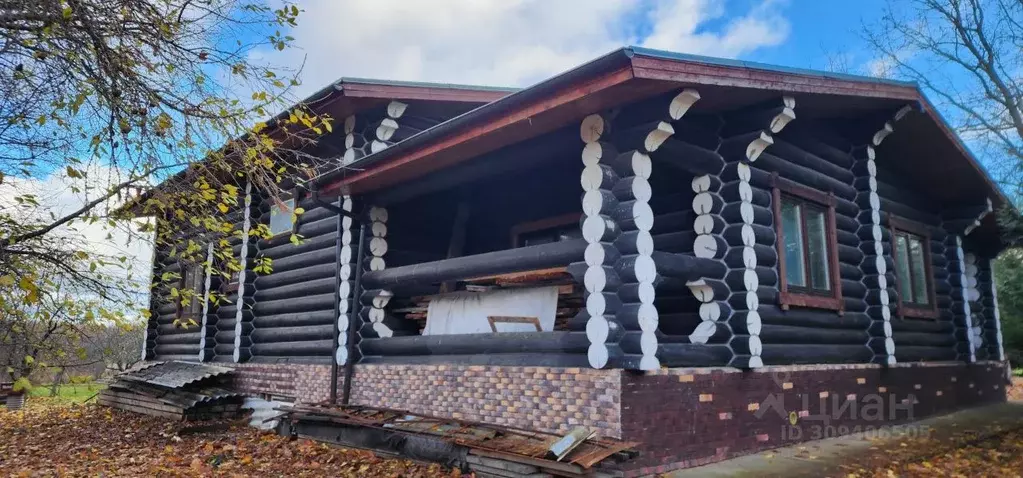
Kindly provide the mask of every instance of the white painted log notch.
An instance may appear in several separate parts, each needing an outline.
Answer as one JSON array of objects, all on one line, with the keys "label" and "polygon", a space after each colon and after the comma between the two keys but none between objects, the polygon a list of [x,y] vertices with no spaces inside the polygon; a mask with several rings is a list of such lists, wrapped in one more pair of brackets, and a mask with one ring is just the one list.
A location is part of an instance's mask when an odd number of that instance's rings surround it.
[{"label": "white painted log notch", "polygon": [[986,207],[976,219],[975,221],[968,226],[966,228],[963,235],[966,236],[970,234],[974,230],[981,225],[981,221],[989,214],[993,211],[993,204],[991,198],[986,198]]},{"label": "white painted log notch", "polygon": [[864,157],[856,159],[866,163],[865,169],[868,175],[867,190],[859,193],[868,195],[868,203],[871,211],[869,223],[860,227],[870,227],[870,232],[876,258],[874,268],[877,274],[878,286],[881,290],[879,296],[879,304],[884,322],[883,329],[885,335],[884,339],[886,355],[883,359],[885,364],[892,365],[898,363],[895,353],[896,349],[890,323],[891,307],[886,278],[887,266],[883,254],[880,207],[880,201],[877,191],[876,173],[877,169],[875,161],[876,153],[874,146],[868,145],[861,151]]},{"label": "white painted log notch", "polygon": [[[585,144],[589,144],[597,142],[608,130],[608,123],[604,117],[598,114],[592,114],[583,119],[580,128],[580,137]],[[586,157],[585,154],[583,157],[585,162]]]},{"label": "white painted log notch", "polygon": [[345,118],[344,122],[345,146],[345,150],[342,154],[341,161],[343,167],[352,163],[357,159],[355,149],[354,151],[356,119],[355,115],[351,115]]},{"label": "white painted log notch", "polygon": [[669,115],[672,120],[678,120],[682,118],[697,101],[701,99],[701,97],[698,91],[694,89],[685,89],[674,97],[670,103],[669,108]]},{"label": "white painted log notch", "polygon": [[[623,222],[632,228],[640,231],[637,241],[637,248],[639,256],[635,261],[627,262],[633,269],[629,271],[640,287],[638,314],[637,320],[642,331],[640,340],[642,357],[640,363],[640,370],[655,370],[660,368],[660,362],[656,355],[659,346],[657,336],[659,318],[654,302],[656,296],[654,283],[658,278],[656,264],[651,255],[654,250],[652,236],[648,246],[644,243],[654,225],[654,214],[648,203],[653,194],[648,181],[652,173],[652,163],[649,156],[638,151],[626,152],[627,161],[617,160],[619,167],[623,169],[622,181],[627,183],[635,200],[631,208],[632,218]],[[699,92],[692,89],[684,89],[671,100],[668,106],[668,116],[674,120],[681,119],[700,98]],[[646,152],[653,152],[675,133],[674,128],[667,122],[660,122],[647,134],[642,146]],[[623,302],[626,298],[619,295]],[[711,208],[714,203],[711,197]],[[629,167],[622,167],[627,163]],[[706,336],[713,335],[713,331]],[[716,241],[712,247],[716,247]]]},{"label": "white painted log notch", "polygon": [[399,119],[405,112],[408,106],[407,104],[399,101],[394,100],[389,103],[387,108],[386,113],[389,118],[395,119]]},{"label": "white painted log notch", "polygon": [[653,152],[657,150],[663,142],[674,134],[674,128],[668,123],[663,121],[658,123],[656,127],[648,133],[643,143],[643,147],[646,152]]},{"label": "white painted log notch", "polygon": [[[386,238],[386,225],[389,215],[386,208],[373,206],[368,210],[368,217],[371,222],[370,229],[372,236],[368,238],[368,270],[373,271],[378,271],[386,269],[385,256],[388,249]],[[393,332],[383,321],[385,314],[385,307],[390,298],[390,292],[384,291],[378,296],[381,300],[374,299],[372,308],[369,312],[373,330],[381,337],[393,337]],[[382,296],[386,294],[386,300]]]},{"label": "white painted log notch", "polygon": [[753,162],[757,160],[761,153],[773,144],[773,137],[766,132],[762,132],[759,136],[749,143],[746,149],[746,157],[748,161]]},{"label": "white painted log notch", "polygon": [[370,149],[371,153],[377,153],[389,147],[389,144],[385,142],[377,140],[373,140],[370,144]]},{"label": "white painted log notch", "polygon": [[[963,299],[965,303],[974,302],[979,302],[981,293],[978,288],[978,268],[977,257],[972,253],[964,253],[965,275],[965,294]],[[971,307],[971,316],[968,321],[971,326],[972,341],[971,342],[973,353],[981,349],[984,345],[984,339],[983,332],[984,324],[981,318],[983,315],[974,316],[978,319],[975,322]]]},{"label": "white painted log notch", "polygon": [[[354,296],[353,285],[351,281],[351,255],[353,237],[352,230],[352,219],[346,215],[342,220],[342,251],[347,250],[347,259],[341,257],[335,258],[339,263],[340,288],[337,292],[339,301],[338,314],[336,321],[336,332],[338,336],[338,345],[334,361],[339,365],[343,365],[347,362],[348,356],[347,348],[350,313],[349,307],[350,301]],[[353,202],[351,196],[346,195],[341,197],[340,206],[345,211],[350,213],[353,209]]]},{"label": "white painted log notch", "polygon": [[971,310],[968,298],[968,291],[965,254],[962,245],[962,236],[955,236],[956,242],[956,255],[959,263],[961,291],[964,319],[965,335],[968,342],[969,360],[970,364],[976,361],[976,348],[972,320]]},{"label": "white painted log notch", "polygon": [[988,267],[991,278],[990,282],[992,303],[993,308],[992,315],[996,332],[996,336],[998,356],[998,361],[1005,361],[1005,356],[1003,344],[1003,336],[1000,321],[1000,315],[997,294],[997,289],[995,277],[995,261],[992,259],[988,259]]},{"label": "white painted log notch", "polygon": [[399,129],[399,124],[394,119],[388,118],[384,118],[375,129],[375,136],[380,141],[389,141],[394,134]]},{"label": "white painted log notch", "polygon": [[212,267],[214,256],[214,245],[211,241],[208,245],[206,259],[204,263],[204,271],[205,275],[204,282],[204,290],[202,298],[201,321],[198,359],[201,363],[206,360],[206,356],[205,351],[206,347],[207,327],[207,316],[209,312],[210,294],[212,278]]},{"label": "white painted log notch", "polygon": [[794,110],[795,104],[795,99],[787,96],[783,98],[784,109],[772,119],[768,128],[771,133],[780,133],[790,122],[796,118]]},{"label": "white painted log notch", "polygon": [[251,182],[246,181],[245,190],[241,244],[239,258],[239,270],[235,320],[233,361],[238,364],[241,360],[242,335],[243,331],[243,314],[245,291],[245,285],[247,269],[247,260],[249,235],[251,227],[251,211],[252,199]]},{"label": "white painted log notch", "polygon": [[[755,220],[752,189],[750,184],[751,172],[749,165],[741,161],[736,166],[739,180],[740,216],[742,222],[741,235],[743,251],[743,261],[745,269],[743,276],[743,286],[745,290],[746,306],[747,344],[750,356],[747,367],[751,369],[763,367],[763,361],[761,357],[762,345],[759,335],[762,325],[759,313],[759,300],[756,295],[759,287],[759,277],[756,272],[757,260],[755,251],[756,237],[753,227]],[[779,133],[796,118],[794,98],[786,96],[781,99],[784,106],[782,111],[771,119],[765,129],[746,146],[746,159],[749,163],[756,161],[759,157],[774,141],[770,133]]]},{"label": "white painted log notch", "polygon": [[606,270],[618,259],[615,247],[610,243],[619,233],[618,224],[608,215],[618,206],[611,189],[617,182],[618,178],[609,164],[618,156],[611,145],[599,142],[601,137],[610,129],[604,116],[594,114],[586,117],[580,124],[580,136],[585,144],[581,156],[584,167],[581,173],[580,182],[585,192],[582,203],[584,217],[581,223],[582,235],[588,244],[584,257],[587,267],[583,282],[586,293],[585,311],[589,316],[585,329],[590,345],[587,352],[588,361],[592,368],[603,368],[608,366],[611,354],[608,347],[612,329],[618,327],[614,320],[615,310],[609,310],[605,296],[607,284]]}]

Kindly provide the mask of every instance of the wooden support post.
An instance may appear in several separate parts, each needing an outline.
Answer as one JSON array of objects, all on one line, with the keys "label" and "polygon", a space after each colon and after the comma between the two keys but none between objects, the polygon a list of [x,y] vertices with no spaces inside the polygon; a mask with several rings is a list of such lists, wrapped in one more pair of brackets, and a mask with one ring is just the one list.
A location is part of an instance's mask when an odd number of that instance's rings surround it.
[{"label": "wooden support post", "polygon": [[[459,257],[463,254],[466,237],[466,230],[470,213],[470,204],[466,201],[462,201],[458,203],[453,223],[447,255],[448,259]],[[442,283],[439,293],[445,293],[453,290],[455,286],[454,282],[449,281]]]}]

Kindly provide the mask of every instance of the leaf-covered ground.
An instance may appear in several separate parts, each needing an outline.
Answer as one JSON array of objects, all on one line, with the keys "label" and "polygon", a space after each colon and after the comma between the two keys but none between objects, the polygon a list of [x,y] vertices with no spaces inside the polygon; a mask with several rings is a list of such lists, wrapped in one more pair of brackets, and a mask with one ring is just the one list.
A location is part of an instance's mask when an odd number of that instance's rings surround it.
[{"label": "leaf-covered ground", "polygon": [[[34,398],[21,412],[10,412],[0,407],[0,476],[263,476],[418,477],[457,476],[461,474],[436,465],[427,465],[404,460],[380,458],[369,452],[336,447],[305,440],[288,441],[274,434],[242,426],[201,433],[184,433],[182,428],[190,425],[89,405],[69,405],[64,401]],[[833,476],[850,478],[905,477],[1018,477],[1023,476],[1023,429],[1002,428],[996,423],[986,429],[954,431],[951,439],[938,437],[910,439],[891,445],[873,447],[871,455],[857,458],[841,467],[842,472]],[[1023,400],[1023,379],[1018,378],[1009,391],[1010,399]],[[813,460],[812,445],[808,444],[806,459]]]},{"label": "leaf-covered ground", "polygon": [[[834,476],[851,478],[900,477],[1023,477],[1023,429],[1005,426],[996,422],[983,429],[971,429],[951,432],[945,437],[920,438],[899,442],[898,446],[872,447],[872,454],[864,459],[842,466],[843,472]],[[1023,401],[1023,378],[1016,377],[1008,391],[1009,400]]]},{"label": "leaf-covered ground", "polygon": [[449,471],[438,465],[426,465],[404,460],[380,458],[366,451],[340,448],[301,439],[290,441],[270,433],[243,426],[236,426],[225,430],[191,434],[181,432],[182,427],[190,425],[110,409],[94,405],[53,404],[43,399],[32,399],[23,411],[12,412],[0,407],[0,476],[152,476],[156,477],[197,476],[412,477],[458,476],[458,472]]}]

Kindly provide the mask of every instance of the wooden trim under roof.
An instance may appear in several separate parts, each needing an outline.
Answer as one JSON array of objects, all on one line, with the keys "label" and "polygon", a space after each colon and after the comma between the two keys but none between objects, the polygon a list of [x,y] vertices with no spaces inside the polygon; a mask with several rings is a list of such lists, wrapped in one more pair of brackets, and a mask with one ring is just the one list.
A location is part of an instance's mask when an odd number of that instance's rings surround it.
[{"label": "wooden trim under roof", "polygon": [[340,91],[344,97],[359,98],[373,98],[403,100],[415,100],[490,103],[511,94],[514,90],[506,89],[488,88],[474,89],[457,87],[406,85],[394,85],[390,84],[353,82],[341,81]]},{"label": "wooden trim under roof", "polygon": [[689,84],[764,89],[786,92],[842,95],[893,99],[916,100],[920,97],[915,86],[881,82],[859,81],[840,77],[832,78],[826,76],[774,71],[763,69],[701,63],[662,58],[656,58],[637,55],[632,61],[636,78],[672,81]]},{"label": "wooden trim under roof", "polygon": [[[324,193],[343,191],[353,194],[361,193],[395,184],[443,168],[514,142],[546,132],[588,114],[641,98],[632,89],[642,90],[646,95],[656,94],[685,84],[772,90],[818,94],[870,97],[905,100],[919,99],[917,88],[912,84],[813,72],[771,70],[766,66],[748,65],[742,62],[716,64],[707,59],[676,58],[655,54],[643,49],[635,49],[623,66],[581,77],[568,86],[547,93],[537,92],[527,101],[515,104],[512,97],[480,108],[469,115],[478,115],[472,123],[462,124],[427,137],[399,152],[385,150],[376,164],[370,155],[364,168],[344,177],[327,178],[321,189]],[[538,124],[542,115],[559,118],[559,124]],[[510,127],[528,121],[530,128],[528,134]],[[626,82],[630,89],[618,88],[609,96],[607,91]],[[556,109],[570,110],[558,114],[552,113]],[[541,84],[524,91],[541,89]],[[492,110],[493,117],[483,116]]]},{"label": "wooden trim under roof", "polygon": [[[578,115],[590,113],[606,108],[622,95],[609,95],[602,101],[589,97],[608,91],[633,79],[632,68],[627,66],[592,78],[573,86],[555,92],[551,95],[535,99],[494,117],[462,132],[422,146],[393,160],[358,172],[348,177],[321,187],[321,192],[325,194],[335,193],[343,189],[353,194],[393,184],[462,162],[475,156],[514,142],[553,130]],[[524,123],[529,131],[489,145],[480,144],[485,138]],[[574,106],[562,121],[542,123],[538,117],[542,115],[551,115],[552,111],[566,106]],[[421,159],[432,159],[423,165]],[[412,168],[411,163],[418,163]],[[588,100],[584,105],[579,103]]]}]

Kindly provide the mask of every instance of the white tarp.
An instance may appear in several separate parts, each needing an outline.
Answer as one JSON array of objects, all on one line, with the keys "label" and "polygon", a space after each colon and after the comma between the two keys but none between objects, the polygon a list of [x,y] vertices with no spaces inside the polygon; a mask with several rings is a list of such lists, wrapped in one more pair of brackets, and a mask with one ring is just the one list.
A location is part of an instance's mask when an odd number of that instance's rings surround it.
[{"label": "white tarp", "polygon": [[[459,292],[435,298],[429,302],[426,325],[422,335],[440,335],[486,333],[493,332],[487,317],[497,316],[537,317],[543,331],[552,331],[555,319],[558,295],[558,286],[548,287],[516,289],[502,289],[483,292]],[[497,325],[497,332],[519,332],[536,331],[535,325],[523,323],[503,323]]]}]

